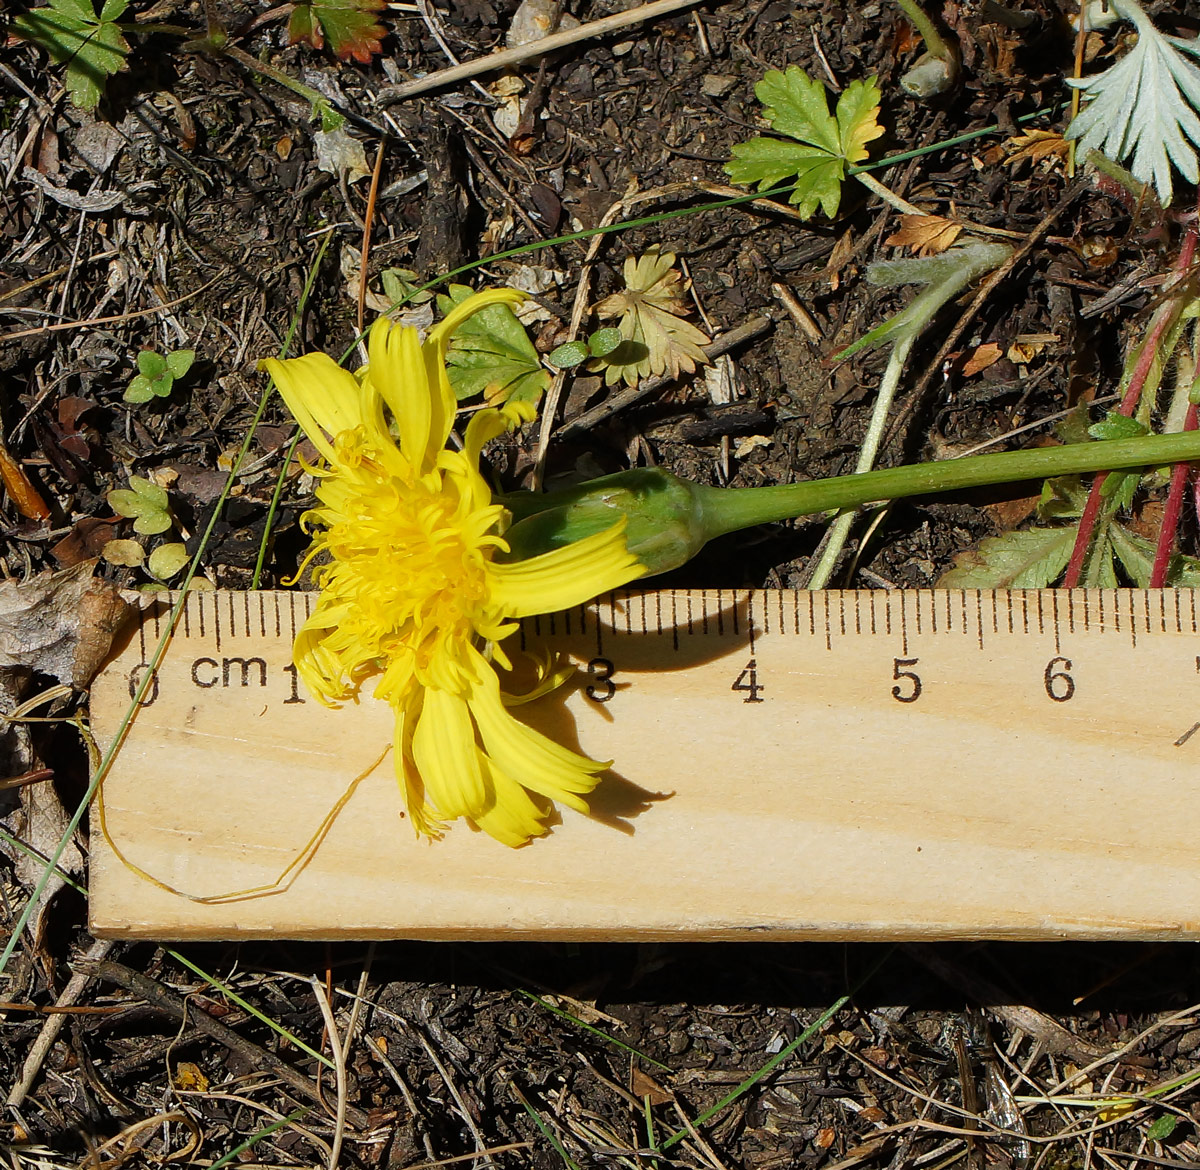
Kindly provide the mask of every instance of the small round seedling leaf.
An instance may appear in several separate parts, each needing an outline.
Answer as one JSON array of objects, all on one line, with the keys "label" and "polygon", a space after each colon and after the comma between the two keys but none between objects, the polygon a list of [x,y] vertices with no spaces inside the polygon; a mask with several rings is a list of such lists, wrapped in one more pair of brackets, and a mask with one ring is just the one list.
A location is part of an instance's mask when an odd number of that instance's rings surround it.
[{"label": "small round seedling leaf", "polygon": [[141,350],[137,357],[137,364],[141,374],[152,380],[159,378],[167,371],[167,361],[163,356],[152,350]]},{"label": "small round seedling leaf", "polygon": [[152,381],[151,386],[153,393],[158,396],[164,398],[169,396],[174,382],[174,378],[169,371],[164,373],[161,377]]},{"label": "small round seedling leaf", "polygon": [[562,369],[568,369],[577,366],[587,359],[589,355],[588,347],[584,342],[576,340],[560,345],[548,355],[549,362],[556,367]]},{"label": "small round seedling leaf", "polygon": [[168,498],[166,490],[157,484],[143,477],[137,476],[131,476],[129,480],[130,486],[137,495],[156,509],[165,510],[168,505]]},{"label": "small round seedling leaf", "polygon": [[152,551],[147,562],[148,571],[155,577],[165,581],[174,576],[188,564],[190,558],[184,543],[173,542],[161,545]]},{"label": "small round seedling leaf", "polygon": [[125,489],[113,489],[107,493],[106,498],[109,504],[117,514],[129,518],[133,518],[139,515],[144,507],[144,499],[135,492]]},{"label": "small round seedling leaf", "polygon": [[107,542],[102,550],[101,555],[104,560],[111,564],[124,567],[139,567],[145,559],[145,554],[141,545],[136,541],[128,539],[115,539]]},{"label": "small round seedling leaf", "polygon": [[133,527],[135,532],[144,535],[156,535],[168,531],[172,525],[172,518],[167,510],[148,508],[140,515],[134,519]]},{"label": "small round seedling leaf", "polygon": [[136,404],[147,402],[154,396],[154,382],[143,374],[138,374],[130,382],[123,396],[124,401]]},{"label": "small round seedling leaf", "polygon": [[609,354],[621,344],[623,338],[619,329],[614,327],[608,327],[596,331],[588,338],[587,349],[592,357],[603,357]]},{"label": "small round seedling leaf", "polygon": [[1177,1115],[1168,1113],[1160,1116],[1149,1126],[1146,1132],[1146,1139],[1152,1141],[1163,1141],[1171,1136],[1177,1125]]},{"label": "small round seedling leaf", "polygon": [[175,379],[182,378],[190,369],[195,359],[195,351],[190,349],[173,351],[166,358],[166,366],[170,373]]}]

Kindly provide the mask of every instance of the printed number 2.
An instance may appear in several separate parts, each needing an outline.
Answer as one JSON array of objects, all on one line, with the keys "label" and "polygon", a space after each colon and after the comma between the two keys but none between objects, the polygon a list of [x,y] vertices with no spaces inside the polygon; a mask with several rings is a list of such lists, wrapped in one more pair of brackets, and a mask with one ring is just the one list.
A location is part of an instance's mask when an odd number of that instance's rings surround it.
[{"label": "printed number 2", "polygon": [[920,659],[914,658],[910,659],[894,658],[893,680],[907,680],[911,685],[911,689],[906,691],[899,685],[893,686],[891,693],[894,699],[902,703],[913,703],[919,698],[922,692],[922,681],[914,671],[900,668],[916,666]]},{"label": "printed number 2", "polygon": [[743,702],[749,703],[764,702],[758,693],[765,689],[757,681],[757,673],[756,660],[751,658],[730,688],[734,691],[749,692]]}]

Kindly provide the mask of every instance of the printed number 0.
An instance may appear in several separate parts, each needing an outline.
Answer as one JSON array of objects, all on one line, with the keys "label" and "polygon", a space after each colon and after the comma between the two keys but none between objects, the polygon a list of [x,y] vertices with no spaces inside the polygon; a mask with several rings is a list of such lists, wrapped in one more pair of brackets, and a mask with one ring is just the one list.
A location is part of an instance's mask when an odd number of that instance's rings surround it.
[{"label": "printed number 0", "polygon": [[893,679],[898,681],[903,679],[911,682],[911,690],[906,693],[899,684],[891,689],[892,696],[899,702],[904,703],[913,703],[919,698],[922,692],[922,681],[914,671],[900,668],[915,666],[920,659],[914,658],[910,659],[894,658],[894,666]]},{"label": "printed number 0", "polygon": [[[1072,661],[1060,656],[1051,659],[1044,670],[1044,687],[1049,698],[1056,702],[1065,702],[1071,699],[1075,692],[1075,683],[1069,672],[1072,668]],[[1056,689],[1056,683],[1061,684]],[[1060,666],[1064,669],[1055,669]]]}]

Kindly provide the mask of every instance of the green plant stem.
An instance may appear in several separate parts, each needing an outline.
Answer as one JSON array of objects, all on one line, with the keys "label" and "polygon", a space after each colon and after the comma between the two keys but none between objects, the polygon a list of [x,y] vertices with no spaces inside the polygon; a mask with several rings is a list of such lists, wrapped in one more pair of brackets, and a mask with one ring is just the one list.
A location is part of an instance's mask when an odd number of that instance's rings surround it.
[{"label": "green plant stem", "polygon": [[941,36],[933,22],[921,7],[915,0],[895,0],[896,4],[900,7],[924,41],[928,53],[948,63],[954,62],[954,54],[945,40]]},{"label": "green plant stem", "polygon": [[[861,447],[855,474],[867,474],[874,464],[885,429],[888,416],[906,363],[918,333],[914,331],[901,337],[893,347],[882,379],[866,436]],[[828,585],[855,519],[854,511],[845,511],[835,518],[821,556],[809,582],[809,589],[821,589]]]},{"label": "green plant stem", "polygon": [[309,102],[315,112],[319,113],[325,110],[333,110],[332,104],[325,95],[299,81],[276,67],[255,57],[239,47],[231,44],[226,44],[222,47],[210,49],[214,56],[228,56],[249,70],[259,73],[270,78]]},{"label": "green plant stem", "polygon": [[1050,477],[1163,464],[1200,459],[1200,432],[1186,432],[1010,452],[994,453],[764,488],[726,489],[698,486],[710,538],[756,525],[846,508],[856,508],[874,502]]}]

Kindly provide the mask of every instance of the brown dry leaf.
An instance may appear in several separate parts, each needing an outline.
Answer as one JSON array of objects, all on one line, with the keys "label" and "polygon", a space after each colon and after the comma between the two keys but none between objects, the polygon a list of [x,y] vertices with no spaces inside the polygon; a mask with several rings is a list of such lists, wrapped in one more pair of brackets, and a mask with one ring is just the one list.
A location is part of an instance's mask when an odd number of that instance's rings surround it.
[{"label": "brown dry leaf", "polygon": [[652,1105],[657,1106],[671,1101],[673,1096],[670,1092],[664,1089],[651,1077],[640,1068],[634,1067],[631,1073],[630,1084],[631,1092],[640,1098],[649,1098]]},{"label": "brown dry leaf", "polygon": [[696,367],[709,361],[702,348],[711,341],[702,331],[681,317],[688,309],[683,297],[688,286],[674,269],[675,253],[661,251],[656,245],[639,257],[627,257],[624,268],[625,289],[604,299],[595,306],[596,314],[603,319],[620,318],[618,325],[623,339],[645,349],[644,355],[628,362],[616,362],[610,357],[604,364],[606,384],[612,384],[621,379],[632,385],[644,377],[665,374],[672,378],[695,371]]},{"label": "brown dry leaf", "polygon": [[41,673],[78,688],[86,687],[108,651],[114,634],[131,611],[114,584],[92,576],[95,562],[85,562],[62,571],[41,573],[26,582],[11,580],[0,583],[0,670]]},{"label": "brown dry leaf", "polygon": [[841,271],[854,253],[853,230],[848,228],[836,241],[825,268],[825,273],[830,282],[831,291],[836,292],[840,283]]},{"label": "brown dry leaf", "polygon": [[825,1127],[820,1129],[814,1139],[814,1143],[819,1149],[826,1150],[832,1147],[836,1139],[836,1130],[830,1127]]},{"label": "brown dry leaf", "polygon": [[970,377],[980,372],[993,364],[1003,356],[1003,351],[998,343],[990,342],[976,347],[963,365],[961,371],[963,377]]},{"label": "brown dry leaf", "polygon": [[1025,161],[1036,164],[1045,160],[1065,164],[1072,145],[1059,133],[1040,130],[1030,130],[1008,140],[1004,145],[1008,153],[1007,164],[1013,166]]},{"label": "brown dry leaf", "polygon": [[885,244],[908,247],[918,256],[923,257],[938,254],[949,248],[962,232],[962,226],[940,216],[906,214],[901,216],[901,227],[885,240]]},{"label": "brown dry leaf", "polygon": [[1006,352],[1008,359],[1017,365],[1026,365],[1042,352],[1047,344],[1051,344],[1060,340],[1057,334],[1023,334],[1017,336]]}]

